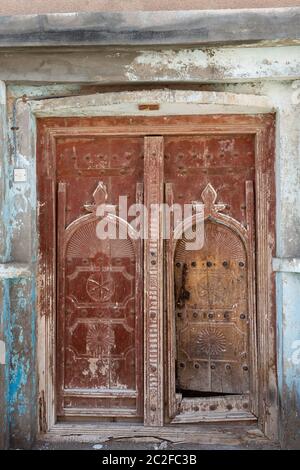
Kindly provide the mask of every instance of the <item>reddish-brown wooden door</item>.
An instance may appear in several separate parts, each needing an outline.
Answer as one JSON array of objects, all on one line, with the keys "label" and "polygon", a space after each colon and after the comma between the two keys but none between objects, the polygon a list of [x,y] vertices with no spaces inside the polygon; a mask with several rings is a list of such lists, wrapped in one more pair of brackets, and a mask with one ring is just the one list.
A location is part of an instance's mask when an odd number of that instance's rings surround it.
[{"label": "reddish-brown wooden door", "polygon": [[96,232],[98,220],[95,209],[102,203],[113,205],[111,223],[119,231],[123,222],[119,217],[114,218],[119,196],[127,196],[129,205],[136,202],[141,202],[143,174],[143,139],[131,137],[88,137],[67,136],[56,139],[57,240],[57,416],[89,415],[116,419],[142,416],[142,364],[143,350],[142,332],[143,316],[141,295],[142,276],[141,265],[142,261],[141,240],[134,241],[129,236],[125,239],[99,239]]},{"label": "reddish-brown wooden door", "polygon": [[[47,118],[38,122],[38,150],[40,257],[39,267],[41,275],[40,304],[41,314],[52,318],[47,333],[53,339],[48,343],[54,352],[49,362],[55,390],[49,406],[55,403],[54,418],[79,417],[143,421],[146,425],[161,426],[165,422],[196,422],[213,419],[252,419],[257,416],[258,376],[257,370],[255,272],[255,215],[254,189],[263,187],[262,171],[269,168],[272,143],[260,135],[260,147],[257,138],[258,126],[264,126],[263,120],[255,117],[219,116],[100,118]],[[156,216],[155,237],[145,241],[130,237],[103,240],[98,238],[96,206],[104,202],[109,205],[110,223],[118,230],[126,223],[118,213],[119,196],[127,196],[127,206],[144,201],[146,208],[162,203],[204,207],[204,247],[191,251],[186,248],[186,231],[180,241],[174,238],[176,226],[171,214],[170,238],[163,241],[163,211]],[[266,247],[267,208],[258,190],[258,218],[263,226],[257,228],[258,257],[267,274]],[[259,303],[261,311],[265,311],[262,276],[258,269]],[[265,135],[273,121],[269,116],[266,120]],[[194,217],[188,230],[193,230]]]}]

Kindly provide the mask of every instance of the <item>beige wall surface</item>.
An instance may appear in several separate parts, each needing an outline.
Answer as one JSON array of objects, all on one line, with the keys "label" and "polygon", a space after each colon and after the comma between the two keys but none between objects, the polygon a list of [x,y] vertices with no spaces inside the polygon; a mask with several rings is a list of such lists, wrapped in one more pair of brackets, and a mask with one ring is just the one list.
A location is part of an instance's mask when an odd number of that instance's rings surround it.
[{"label": "beige wall surface", "polygon": [[41,13],[71,12],[108,11],[117,11],[142,10],[146,11],[159,10],[193,10],[201,9],[205,10],[212,9],[226,9],[283,7],[300,6],[300,0],[249,0],[247,1],[239,0],[140,0],[49,0],[0,0],[0,15],[32,14]]}]

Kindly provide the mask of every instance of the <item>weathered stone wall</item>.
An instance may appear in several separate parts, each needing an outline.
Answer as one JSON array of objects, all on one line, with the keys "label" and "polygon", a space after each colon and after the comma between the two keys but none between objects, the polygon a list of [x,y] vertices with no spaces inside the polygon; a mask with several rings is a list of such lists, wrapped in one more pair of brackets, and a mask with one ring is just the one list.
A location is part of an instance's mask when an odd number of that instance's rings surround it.
[{"label": "weathered stone wall", "polygon": [[[208,7],[207,1],[203,0],[123,0],[124,1],[116,0],[51,0],[51,2],[45,2],[42,0],[31,0],[29,3],[28,0],[11,0],[0,5],[0,15],[12,15],[46,13],[90,11],[134,11],[138,10],[142,11],[175,10],[206,10]],[[245,2],[241,0],[210,0],[209,5],[209,9],[258,8],[299,6],[300,4],[298,0],[263,0],[249,0]]]}]

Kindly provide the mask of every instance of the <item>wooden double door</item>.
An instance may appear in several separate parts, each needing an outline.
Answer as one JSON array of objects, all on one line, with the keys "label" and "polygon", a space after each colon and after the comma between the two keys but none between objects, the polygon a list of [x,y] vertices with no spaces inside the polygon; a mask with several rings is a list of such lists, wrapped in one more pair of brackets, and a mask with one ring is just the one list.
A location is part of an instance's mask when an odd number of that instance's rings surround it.
[{"label": "wooden double door", "polygon": [[[153,118],[46,118],[38,121],[38,172],[39,180],[41,269],[53,269],[49,281],[53,303],[44,308],[53,310],[55,318],[55,412],[58,420],[83,418],[90,420],[119,421],[142,421],[147,425],[159,426],[166,422],[197,422],[213,420],[257,419],[257,364],[255,281],[255,169],[256,147],[254,134],[242,129],[237,116],[201,117]],[[100,218],[96,208],[105,203],[109,222],[106,229],[115,235],[101,238],[97,231]],[[199,249],[189,249],[190,235],[200,221],[203,240]],[[183,209],[187,204],[192,209],[178,236],[179,221],[175,217],[174,207]],[[126,198],[127,209],[141,204],[145,209],[135,213],[120,208],[120,197]],[[134,220],[138,213],[144,224],[143,237]],[[150,212],[153,205],[162,205],[150,221]],[[167,218],[169,226],[168,236],[164,236]]]}]

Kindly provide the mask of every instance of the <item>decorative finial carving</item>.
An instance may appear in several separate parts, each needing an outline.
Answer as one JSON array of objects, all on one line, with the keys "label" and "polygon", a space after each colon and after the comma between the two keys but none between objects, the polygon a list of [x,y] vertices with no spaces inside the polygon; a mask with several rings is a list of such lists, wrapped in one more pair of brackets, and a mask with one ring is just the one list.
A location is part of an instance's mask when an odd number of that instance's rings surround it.
[{"label": "decorative finial carving", "polygon": [[102,181],[100,181],[97,186],[94,192],[93,193],[94,204],[85,204],[84,207],[88,212],[95,212],[97,207],[98,206],[106,203],[108,195],[107,194],[107,189],[105,183]]},{"label": "decorative finial carving", "polygon": [[[212,216],[217,213],[225,209],[226,208],[226,204],[216,204],[215,202],[217,198],[217,194],[215,190],[212,185],[208,183],[201,195],[204,207],[204,214],[205,218]],[[197,201],[194,201],[193,204],[195,206],[202,204]]]}]

